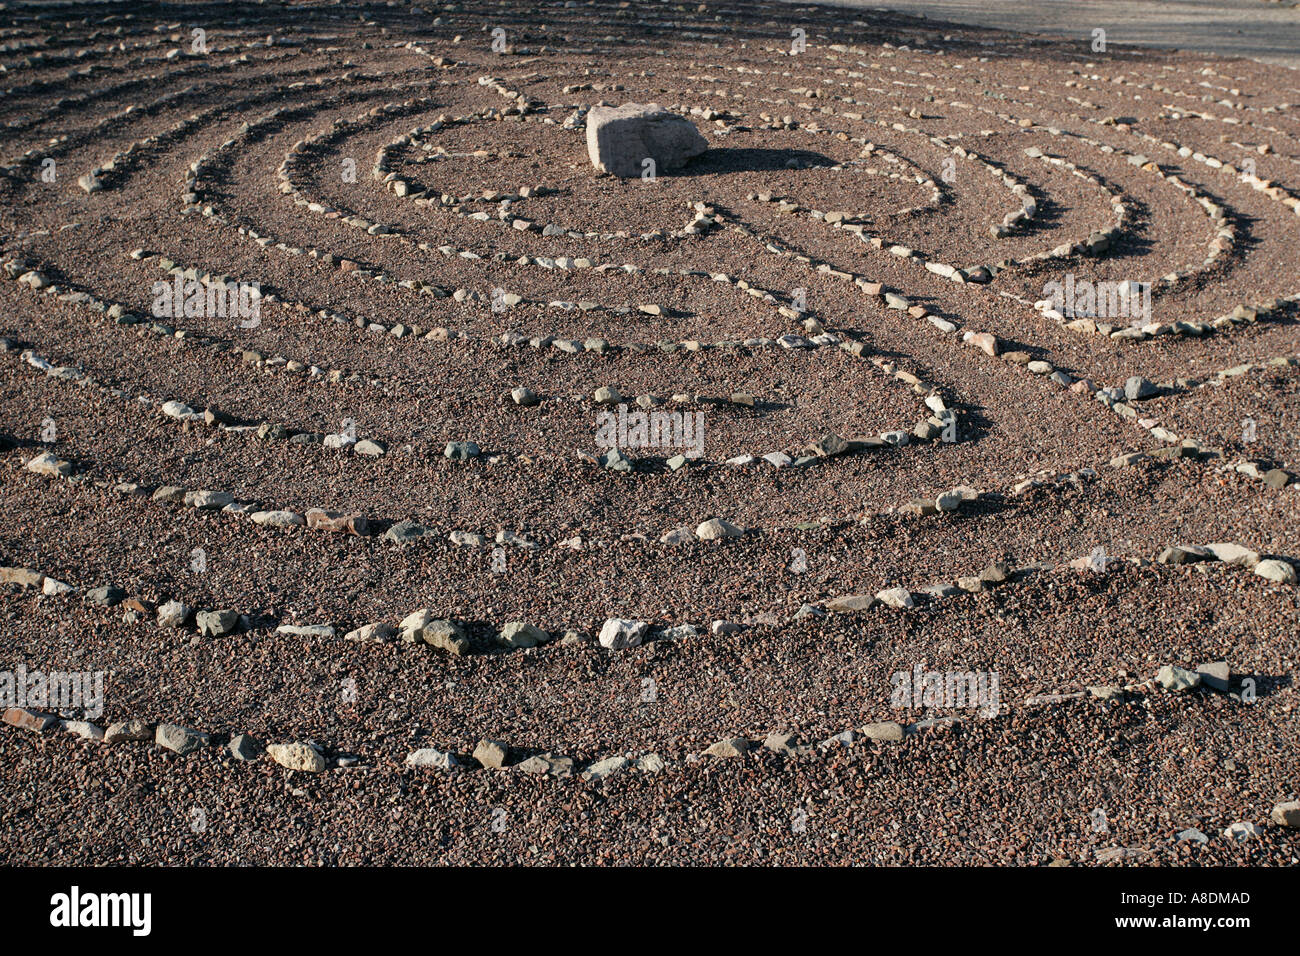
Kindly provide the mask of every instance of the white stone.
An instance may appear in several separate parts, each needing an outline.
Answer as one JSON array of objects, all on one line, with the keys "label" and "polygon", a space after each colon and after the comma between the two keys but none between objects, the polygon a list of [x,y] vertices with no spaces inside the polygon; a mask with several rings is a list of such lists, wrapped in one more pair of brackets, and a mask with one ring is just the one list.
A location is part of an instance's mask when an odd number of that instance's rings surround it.
[{"label": "white stone", "polygon": [[1271,581],[1279,583],[1292,584],[1296,582],[1297,578],[1295,569],[1288,563],[1273,559],[1259,561],[1254,568],[1254,573]]},{"label": "white stone", "polygon": [[702,540],[717,540],[725,538],[739,537],[743,533],[741,529],[721,519],[715,518],[701,523],[696,529],[695,534]]},{"label": "white stone", "polygon": [[610,649],[621,649],[639,646],[649,627],[647,622],[624,619],[612,618],[605,621],[599,634],[599,643],[604,647]]},{"label": "white stone", "polygon": [[896,587],[883,590],[875,594],[876,600],[889,606],[901,609],[909,609],[914,607],[915,603],[910,592],[902,587]]},{"label": "white stone", "polygon": [[397,631],[393,626],[382,622],[365,625],[347,633],[344,638],[349,641],[368,642],[381,642],[389,640],[396,635]]},{"label": "white stone", "polygon": [[652,103],[645,105],[630,103],[619,107],[596,106],[589,111],[586,121],[586,136],[589,158],[595,168],[622,178],[640,177],[645,169],[644,160],[653,159],[655,173],[679,168],[708,149],[708,143],[691,122]]},{"label": "white stone", "polygon": [[290,625],[286,624],[276,627],[277,633],[295,636],[326,637],[333,637],[336,633],[335,627],[323,624],[309,625]]},{"label": "white stone", "polygon": [[326,765],[323,757],[315,748],[304,742],[296,742],[288,744],[271,744],[266,749],[267,754],[280,765],[292,770],[315,773],[323,771]]},{"label": "white stone", "polygon": [[261,526],[283,528],[305,525],[305,517],[295,512],[284,510],[273,510],[271,511],[257,511],[250,514],[250,519],[255,523]]},{"label": "white stone", "polygon": [[452,753],[431,748],[424,748],[413,752],[406,759],[406,765],[414,767],[448,770],[461,766],[459,762]]}]

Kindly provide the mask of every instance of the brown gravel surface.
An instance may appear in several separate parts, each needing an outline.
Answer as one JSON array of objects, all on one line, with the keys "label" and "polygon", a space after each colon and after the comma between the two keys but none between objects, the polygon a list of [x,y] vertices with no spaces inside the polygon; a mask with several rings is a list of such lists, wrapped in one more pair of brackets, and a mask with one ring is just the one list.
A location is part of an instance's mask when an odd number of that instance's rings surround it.
[{"label": "brown gravel surface", "polygon": [[[1255,62],[1157,50],[1095,55],[1084,46],[876,13],[868,19],[788,5],[559,4],[523,19],[513,5],[470,2],[432,12],[385,5],[236,5],[180,23],[173,5],[22,7],[0,29],[0,481],[9,518],[0,535],[0,671],[100,673],[104,701],[30,705],[63,721],[177,723],[210,736],[183,756],[149,741],[91,741],[9,711],[0,731],[0,861],[24,864],[1005,864],[1295,865],[1298,844],[1271,808],[1297,798],[1297,598],[1300,131],[1291,80]],[[588,160],[583,117],[591,105],[657,102],[696,123],[711,149],[681,170],[643,182],[597,174]],[[630,471],[602,467],[597,413],[626,410],[701,416],[704,454],[676,468],[677,447],[625,445]],[[1061,322],[1034,304],[1068,274],[1074,282],[1156,282],[1150,317]],[[155,285],[174,276],[260,284],[259,316],[157,314]],[[982,677],[983,703],[897,698],[899,678],[917,671]],[[241,733],[267,745],[306,741],[322,759],[318,773],[230,753]],[[460,656],[392,632],[418,609],[462,627]],[[218,634],[158,621],[171,600],[200,612],[233,611]],[[1228,682],[1168,690],[1156,672],[1221,662]],[[648,624],[641,645],[609,650],[596,640],[610,617]],[[1255,552],[1234,563],[1165,548],[1227,542]],[[312,508],[361,517],[352,533],[302,525]],[[545,630],[540,646],[510,646],[513,621]],[[480,765],[479,741],[504,742],[506,769]],[[1029,199],[1035,211],[999,238],[989,231]],[[452,754],[452,768],[406,764],[422,749]],[[735,536],[698,541],[694,530],[718,517]],[[230,494],[205,510],[183,496],[201,490]],[[467,461],[443,454],[456,441],[480,446]],[[805,29],[808,49],[791,56],[791,28]],[[63,474],[37,473],[42,453],[60,461]],[[492,27],[506,29],[508,51],[491,51]],[[288,528],[250,518],[293,511]]]}]

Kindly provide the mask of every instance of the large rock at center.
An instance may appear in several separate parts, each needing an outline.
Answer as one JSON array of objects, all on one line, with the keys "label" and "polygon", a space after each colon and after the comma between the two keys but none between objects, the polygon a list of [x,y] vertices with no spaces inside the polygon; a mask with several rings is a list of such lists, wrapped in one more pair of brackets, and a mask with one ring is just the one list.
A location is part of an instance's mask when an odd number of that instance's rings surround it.
[{"label": "large rock at center", "polygon": [[709,145],[691,121],[653,104],[628,104],[618,107],[592,107],[586,119],[588,153],[593,165],[601,170],[622,178],[640,177],[643,171],[643,160],[654,159],[656,173],[679,168],[692,158],[705,152]]}]

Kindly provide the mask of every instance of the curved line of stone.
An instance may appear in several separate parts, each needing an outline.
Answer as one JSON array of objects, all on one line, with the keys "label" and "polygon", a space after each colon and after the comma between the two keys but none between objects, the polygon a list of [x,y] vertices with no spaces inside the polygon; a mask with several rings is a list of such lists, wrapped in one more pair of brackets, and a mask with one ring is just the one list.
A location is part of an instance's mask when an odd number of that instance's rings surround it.
[{"label": "curved line of stone", "polygon": [[[1199,204],[1216,226],[1216,237],[1212,240],[1207,260],[1201,268],[1208,268],[1222,251],[1232,248],[1232,242],[1235,237],[1235,228],[1225,221],[1221,222],[1223,212],[1206,197],[1201,196],[1180,181],[1174,183],[1181,189],[1192,192],[1194,200]],[[1237,324],[1244,318],[1238,313],[1231,321],[1225,316],[1219,318],[1217,326],[1212,322],[1199,322],[1191,320],[1174,324],[1175,331],[1180,334],[1200,335],[1214,329],[1222,329],[1230,323]],[[949,101],[949,106],[974,109],[998,118],[1022,131],[1037,125],[1033,121],[1019,120],[1014,116],[984,107],[958,101]],[[1243,304],[1237,311],[1250,310],[1255,315],[1272,313],[1279,300],[1268,302]],[[1149,333],[1135,330],[1120,330],[1120,337],[1141,340],[1149,337]],[[1075,136],[1097,148],[1115,151],[1114,148],[1071,132],[1069,135]],[[1162,284],[1169,285],[1181,278],[1195,274],[1196,269],[1181,275],[1171,274],[1164,277]],[[914,128],[909,128],[902,124],[896,123],[892,126],[899,131],[908,132],[924,135],[924,131]],[[1101,236],[1090,236],[1088,243],[1083,244],[1072,252],[1089,251],[1088,247]],[[1045,130],[1055,135],[1061,135],[1062,131],[1054,128],[1037,126],[1039,130]],[[945,264],[936,264],[937,274],[946,274]],[[951,275],[960,279],[965,277],[960,270],[954,269]],[[1300,205],[1291,206],[1288,202],[1288,206],[1300,214]],[[1165,176],[1156,166],[1156,172],[1163,178],[1178,178]],[[857,103],[853,98],[839,97],[845,101]],[[938,88],[927,84],[926,89],[934,90]],[[903,247],[899,247],[900,253],[910,251]],[[1064,247],[1058,247],[1057,252],[1065,253]],[[880,125],[888,125],[882,120],[875,120]],[[1089,122],[1098,123],[1099,121],[1082,118]],[[1253,317],[1247,317],[1247,321],[1253,321]],[[1274,198],[1278,198],[1274,193],[1270,193]],[[1079,331],[1089,331],[1080,327]],[[1280,301],[1293,301],[1291,298]],[[1121,151],[1121,155],[1130,155]]]},{"label": "curved line of stone", "polygon": [[[273,248],[287,255],[308,255],[339,266],[341,271],[357,279],[414,288],[418,282],[419,292],[445,297],[454,293],[417,280],[407,279],[363,266],[353,260],[337,258],[316,248],[305,250],[260,233],[254,227],[239,225],[236,230],[266,248]],[[187,210],[199,212],[220,225],[233,225],[215,206],[204,202],[205,188],[201,178],[214,158],[208,156],[196,161],[185,184]],[[632,264],[596,263],[584,258],[561,257],[555,258],[529,257],[528,264],[549,270],[557,268],[591,268],[602,273],[611,271],[636,272],[643,268]],[[656,273],[680,275],[685,278],[709,276],[715,281],[723,281],[756,298],[775,304],[779,301],[773,293],[720,273],[711,274],[695,270],[672,270],[656,269]],[[288,110],[277,110],[245,127],[237,137],[222,144],[217,153],[235,147],[239,138],[253,135],[263,127],[277,122]],[[482,257],[470,249],[442,246],[436,248],[445,256],[476,260]],[[309,208],[313,205],[320,206],[320,214],[324,214],[326,207],[298,195],[294,200]],[[360,227],[369,232],[375,228],[387,229],[362,219]],[[642,304],[636,307],[656,315],[657,304]],[[794,310],[780,306],[777,311],[789,319]],[[423,251],[431,251],[434,247],[422,242],[415,245]],[[456,294],[473,295],[467,290],[455,290]],[[507,305],[512,297],[522,302],[521,297],[506,295]],[[552,303],[547,306],[565,307],[566,303]],[[295,107],[292,111],[302,111],[307,107]],[[407,241],[401,236],[393,236],[399,241]]]},{"label": "curved line of stone", "polygon": [[[703,751],[689,754],[682,760],[665,759],[656,752],[618,754],[582,763],[551,751],[525,756],[505,742],[481,739],[469,761],[452,751],[426,747],[407,755],[407,767],[446,770],[482,768],[514,771],[558,779],[578,776],[587,781],[600,781],[631,768],[656,774],[671,765],[686,766],[710,757],[716,759],[739,758],[758,746],[791,759],[832,757],[843,749],[873,741],[896,744],[929,730],[943,730],[971,718],[942,713],[907,724],[887,720],[847,729],[815,744],[798,744],[794,734],[778,729],[762,738],[743,736],[725,737]],[[66,720],[52,713],[24,708],[11,708],[2,715],[4,724],[39,734],[61,729],[88,741],[116,744],[153,739],[158,745],[182,755],[200,751],[226,736],[239,759],[253,758],[260,744],[228,733],[198,731],[186,725],[163,723],[156,726],[138,719],[117,722],[104,729],[86,721]],[[980,714],[983,719],[998,720],[1043,705],[1075,705],[1093,698],[1108,706],[1155,691],[1156,684],[1172,692],[1183,692],[1203,685],[1242,701],[1233,688],[1232,675],[1225,663],[1203,664],[1195,671],[1167,664],[1152,678],[1123,685],[1101,685],[1028,697],[1018,704],[999,703],[997,714]],[[1264,559],[1240,545],[1174,546],[1160,552],[1158,563],[1175,565],[1207,560],[1224,562],[1285,586],[1296,582],[1295,560]],[[319,745],[300,739],[267,746],[267,756],[288,770],[323,773],[329,765]],[[37,587],[54,596],[71,594],[73,587],[24,568],[0,568],[0,582],[26,588]],[[1014,572],[994,566],[997,576],[989,582],[977,577],[978,590],[1058,569],[1050,563],[1039,563]],[[861,596],[846,596],[837,611],[857,615],[880,603],[874,598],[863,605]],[[224,611],[204,619],[223,633],[233,630],[221,616]],[[1069,563],[1066,567],[1086,572],[1091,555]],[[353,766],[357,755],[348,755],[334,766]],[[320,634],[309,627],[287,631],[296,634]],[[1142,559],[1126,559],[1129,563],[1146,564]],[[510,764],[512,754],[521,758]]]},{"label": "curved line of stone", "polygon": [[[128,406],[139,411],[141,404],[159,409],[163,416],[179,424],[193,421],[204,422],[228,434],[255,435],[259,440],[286,438],[297,443],[300,437],[315,445],[317,433],[271,421],[249,424],[233,424],[224,411],[194,409],[186,403],[104,387],[93,377],[70,367],[55,367],[49,360],[27,348],[20,357],[28,366],[66,381],[98,387],[127,402]],[[778,467],[809,463],[816,458],[888,444],[907,444],[909,432],[902,429],[886,429],[877,439],[851,440],[846,447],[837,446],[838,436],[804,446],[816,450],[804,458],[793,458],[782,450],[758,456],[742,454],[721,463],[702,458],[691,460],[692,468],[723,464],[738,466],[757,462],[760,457]],[[928,414],[910,433],[921,439],[937,436],[945,425],[959,423],[958,411],[948,406],[936,388],[927,385],[915,376],[878,357],[869,357],[872,366],[889,380],[904,383],[918,396],[923,396],[923,407]],[[380,440],[333,437],[336,444],[331,445],[329,436],[324,436],[324,444],[376,458],[384,454],[391,439]],[[269,370],[280,369],[288,373],[313,374],[303,364],[261,359],[260,354],[245,351],[241,356],[245,364],[258,364]],[[178,334],[171,326],[154,322],[146,328],[162,338]],[[844,351],[860,357],[868,357],[860,342],[844,342]],[[225,350],[218,340],[182,332],[183,337]],[[548,459],[564,461],[565,455],[526,454],[529,464]],[[738,402],[734,395],[729,399],[695,396],[694,402]],[[498,454],[491,461],[520,460],[520,456]],[[322,380],[336,384],[346,380],[332,373]],[[4,351],[15,351],[17,344],[0,339]],[[615,401],[594,399],[592,408]],[[686,464],[683,455],[671,461],[679,467]],[[118,324],[131,324],[126,316],[117,316]],[[642,462],[657,460],[652,456],[635,459]],[[594,460],[579,453],[581,460]],[[75,304],[90,304],[90,299]]]}]

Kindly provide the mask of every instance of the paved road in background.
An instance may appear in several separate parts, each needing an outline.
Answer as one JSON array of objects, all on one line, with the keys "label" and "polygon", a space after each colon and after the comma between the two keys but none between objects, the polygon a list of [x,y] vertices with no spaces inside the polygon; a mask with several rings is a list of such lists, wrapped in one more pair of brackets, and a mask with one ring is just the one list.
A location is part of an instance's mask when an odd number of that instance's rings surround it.
[{"label": "paved road in background", "polygon": [[972,25],[1090,39],[1094,28],[1105,28],[1108,43],[1118,47],[1129,45],[1159,46],[1247,57],[1300,69],[1300,2],[1273,3],[1262,0],[836,0],[836,5],[870,10],[884,8],[894,11]]}]

